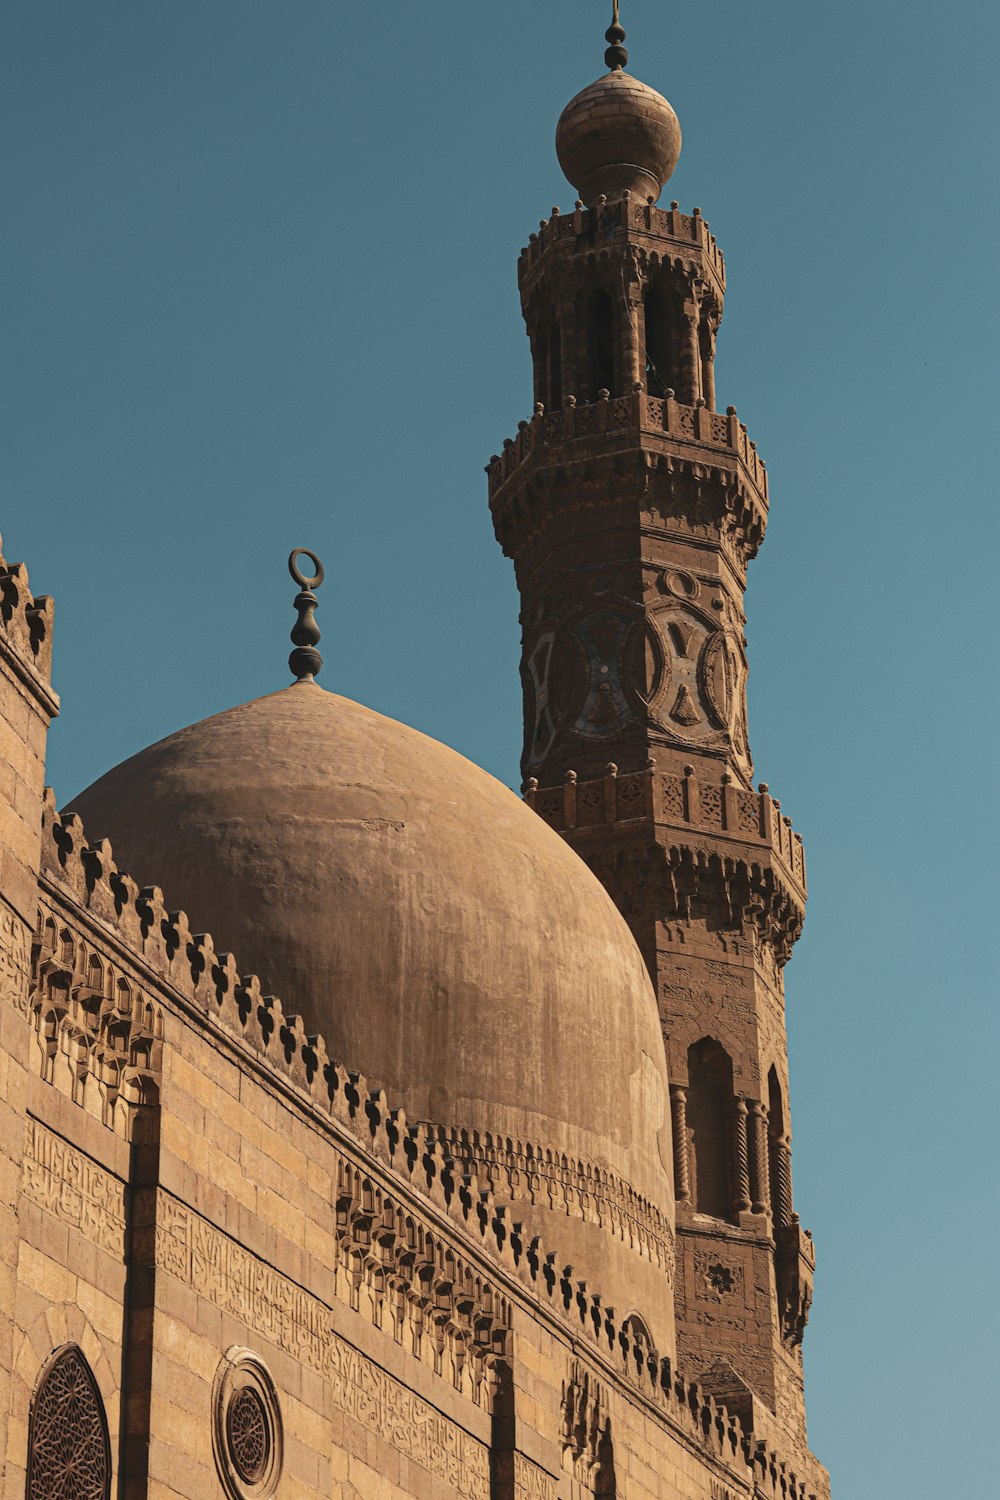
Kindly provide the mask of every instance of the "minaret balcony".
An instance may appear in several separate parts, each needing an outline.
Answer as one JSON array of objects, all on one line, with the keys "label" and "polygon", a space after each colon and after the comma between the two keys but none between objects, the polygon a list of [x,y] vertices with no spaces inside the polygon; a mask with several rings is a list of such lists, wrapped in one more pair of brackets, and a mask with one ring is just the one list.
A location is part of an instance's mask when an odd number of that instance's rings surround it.
[{"label": "minaret balcony", "polygon": [[541,788],[532,780],[527,783],[523,799],[553,828],[576,843],[575,835],[591,831],[623,835],[652,826],[677,829],[679,843],[708,855],[770,865],[798,909],[804,909],[807,892],[803,841],[763,782],[757,792],[743,788],[731,776],[709,779],[691,772],[682,776],[665,774],[651,764],[636,772],[620,773],[612,764],[601,777],[581,781],[571,771],[562,786]]},{"label": "minaret balcony", "polygon": [[671,394],[657,398],[639,390],[620,397],[605,396],[591,403],[579,403],[571,396],[560,410],[546,411],[540,406],[530,421],[521,421],[515,438],[505,440],[502,453],[493,456],[487,468],[490,502],[499,541],[509,553],[517,534],[523,534],[525,495],[536,475],[571,466],[616,462],[622,455],[638,455],[650,468],[664,462],[668,469],[689,470],[700,479],[716,479],[730,499],[726,506],[746,540],[746,557],[754,556],[766,529],[768,509],[768,482],[765,464],[732,407],[725,414],[681,403]]}]

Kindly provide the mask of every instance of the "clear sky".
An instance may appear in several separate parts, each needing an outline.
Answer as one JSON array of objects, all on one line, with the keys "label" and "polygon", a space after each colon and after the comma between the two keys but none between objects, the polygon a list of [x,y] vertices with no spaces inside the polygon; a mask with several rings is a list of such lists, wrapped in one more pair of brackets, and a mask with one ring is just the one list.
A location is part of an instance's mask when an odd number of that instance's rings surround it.
[{"label": "clear sky", "polygon": [[[284,684],[292,590],[284,562],[291,545],[313,546],[328,564],[321,608],[326,685],[431,732],[516,786],[520,733],[517,602],[511,569],[492,538],[482,466],[531,408],[530,366],[516,295],[516,254],[541,216],[574,200],[553,156],[553,125],[566,100],[602,70],[605,0],[375,0],[6,0],[0,11],[0,168],[3,211],[0,516],[7,558],[27,561],[34,590],[56,596],[55,676],[64,711],[51,736],[49,773],[61,802],[132,751],[193,720]],[[819,1245],[816,1303],[805,1341],[811,1437],[843,1500],[984,1495],[995,1478],[998,1205],[996,763],[997,126],[998,11],[984,0],[818,4],[776,0],[696,6],[623,0],[634,72],[672,99],[685,130],[681,163],[664,197],[702,207],[727,256],[729,291],[717,362],[720,404],[735,403],[770,466],[771,529],[750,581],[751,736],[758,768],[806,838],[811,908],[788,973],[797,1206]]]}]

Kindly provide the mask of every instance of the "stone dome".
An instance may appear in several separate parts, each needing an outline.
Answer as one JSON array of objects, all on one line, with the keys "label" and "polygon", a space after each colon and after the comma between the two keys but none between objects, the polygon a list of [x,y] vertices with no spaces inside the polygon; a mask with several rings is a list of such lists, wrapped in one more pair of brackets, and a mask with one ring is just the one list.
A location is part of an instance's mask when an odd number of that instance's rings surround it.
[{"label": "stone dome", "polygon": [[[424,735],[310,683],[300,683],[183,729],[111,770],[72,802],[91,839],[110,838],[117,863],[141,883],[160,886],[170,909],[184,908],[195,930],[203,930],[325,1039],[330,1054],[404,1107],[410,1120],[432,1121],[446,1132],[480,1132],[479,1143],[458,1150],[498,1151],[497,1196],[619,1311],[640,1310],[664,1353],[674,1338],[669,1262],[673,1201],[666,1066],[655,995],[631,932],[603,888],[574,852],[507,788],[461,756]],[[591,1211],[551,1202],[547,1185],[528,1193],[523,1159],[529,1148],[562,1183],[589,1177]]]},{"label": "stone dome", "polygon": [[577,94],[564,109],[556,129],[556,149],[561,168],[587,206],[592,206],[602,194],[618,199],[627,190],[644,202],[650,197],[657,198],[676,165],[681,150],[681,131],[676,112],[663,96],[617,67]]}]

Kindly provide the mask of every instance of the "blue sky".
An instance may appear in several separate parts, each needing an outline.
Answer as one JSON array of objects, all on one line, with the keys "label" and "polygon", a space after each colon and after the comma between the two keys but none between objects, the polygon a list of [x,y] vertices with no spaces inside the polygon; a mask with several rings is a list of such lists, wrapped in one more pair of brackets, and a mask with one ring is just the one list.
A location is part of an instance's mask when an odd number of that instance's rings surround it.
[{"label": "blue sky", "polygon": [[[49,774],[61,802],[132,751],[201,716],[283,685],[292,614],[285,556],[298,543],[323,555],[324,684],[435,734],[515,785],[520,735],[516,589],[491,532],[482,466],[531,408],[530,367],[516,295],[516,253],[551,205],[572,206],[551,143],[562,104],[599,73],[610,7],[597,0],[344,4],[328,0],[7,0],[0,18],[0,172],[3,202],[0,518],[8,558],[27,561],[35,590],[56,596],[55,675],[64,711],[51,736]],[[633,71],[671,98],[685,130],[681,162],[665,196],[703,209],[727,256],[729,290],[717,361],[720,405],[735,403],[769,464],[772,524],[748,588],[752,741],[758,768],[806,838],[811,890],[806,932],[788,971],[797,1208],[819,1244],[816,1301],[806,1344],[811,1439],[843,1497],[930,1500],[983,1487],[994,1463],[997,1199],[995,1092],[997,892],[995,538],[997,9],[984,3],[723,4],[697,8],[624,0]]]}]

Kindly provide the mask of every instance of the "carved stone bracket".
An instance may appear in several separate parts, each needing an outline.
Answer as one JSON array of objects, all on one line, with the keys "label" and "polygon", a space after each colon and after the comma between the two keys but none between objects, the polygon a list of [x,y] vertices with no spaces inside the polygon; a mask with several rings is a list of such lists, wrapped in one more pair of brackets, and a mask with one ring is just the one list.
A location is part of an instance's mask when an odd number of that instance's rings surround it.
[{"label": "carved stone bracket", "polygon": [[775,1269],[783,1339],[790,1347],[801,1344],[812,1300],[815,1263],[815,1250],[810,1233],[802,1229],[796,1214],[790,1224],[776,1228]]}]

